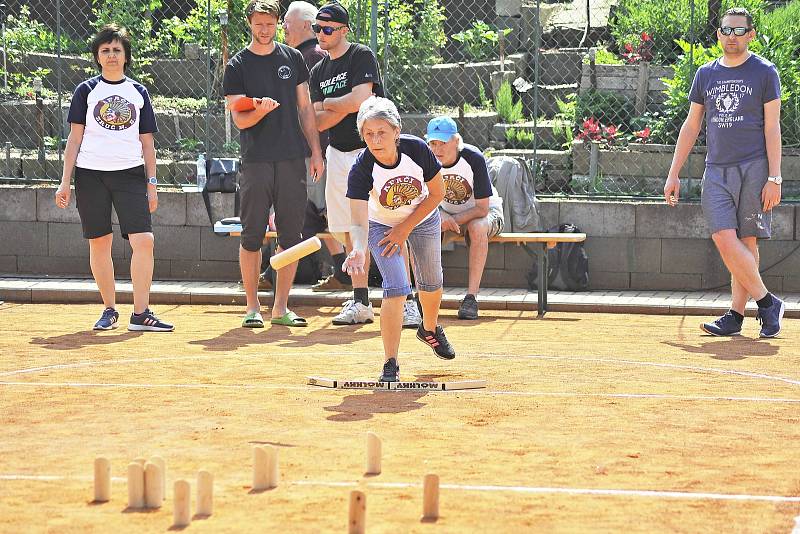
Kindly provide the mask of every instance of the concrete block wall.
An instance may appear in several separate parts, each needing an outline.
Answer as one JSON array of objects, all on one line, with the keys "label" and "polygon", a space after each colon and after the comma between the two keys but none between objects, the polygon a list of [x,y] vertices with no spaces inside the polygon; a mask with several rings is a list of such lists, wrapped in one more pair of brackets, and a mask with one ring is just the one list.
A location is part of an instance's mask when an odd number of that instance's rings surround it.
[{"label": "concrete block wall", "polygon": [[[729,277],[711,241],[698,203],[683,203],[674,209],[654,202],[557,201],[540,199],[540,214],[543,228],[566,222],[575,224],[588,234],[586,247],[590,264],[590,285],[592,289],[676,290],[697,290],[727,287]],[[73,194],[70,207],[64,211],[53,205],[54,189],[49,187],[0,186],[0,275],[90,276],[87,241],[83,239]],[[238,280],[238,239],[219,237],[213,234],[200,194],[162,191],[159,195],[159,208],[153,218],[156,243],[155,278],[160,279]],[[784,204],[775,208],[772,239],[761,244],[761,263],[768,286],[775,291],[800,292],[800,205]],[[483,277],[483,287],[527,287],[527,275],[534,260],[520,246],[492,244]],[[467,281],[467,249],[459,244],[451,251],[442,252],[446,286],[465,286]],[[115,218],[113,253],[117,275],[124,277],[129,274],[130,246],[121,238]],[[212,201],[215,218],[233,215],[233,195],[213,194]]]}]

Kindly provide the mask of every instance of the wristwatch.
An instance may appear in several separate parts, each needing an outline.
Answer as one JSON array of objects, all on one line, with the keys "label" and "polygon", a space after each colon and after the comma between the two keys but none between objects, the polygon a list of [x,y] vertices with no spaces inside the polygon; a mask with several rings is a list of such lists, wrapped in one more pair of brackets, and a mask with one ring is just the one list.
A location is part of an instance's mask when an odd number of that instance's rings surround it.
[{"label": "wristwatch", "polygon": [[768,176],[767,180],[774,183],[778,185],[782,185],[782,176],[778,175],[779,176]]},{"label": "wristwatch", "polygon": [[157,178],[154,176],[152,176],[148,178],[147,182],[148,184],[156,186],[158,183]]}]

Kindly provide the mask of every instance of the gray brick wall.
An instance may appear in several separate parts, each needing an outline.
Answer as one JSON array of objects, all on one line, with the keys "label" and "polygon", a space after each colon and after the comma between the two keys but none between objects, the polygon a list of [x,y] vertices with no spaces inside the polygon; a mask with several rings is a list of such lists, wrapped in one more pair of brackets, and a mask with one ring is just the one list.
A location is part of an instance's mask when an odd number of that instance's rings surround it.
[{"label": "gray brick wall", "polygon": [[[563,201],[540,200],[540,211],[543,228],[566,222],[574,223],[587,233],[586,249],[590,259],[590,285],[595,289],[683,290],[726,287],[730,278],[708,235],[699,204],[683,203],[674,209],[660,203]],[[83,238],[73,195],[71,206],[65,211],[53,206],[54,189],[16,186],[0,186],[0,275],[90,276],[87,243]],[[153,219],[156,244],[155,278],[160,279],[237,280],[239,276],[238,257],[238,239],[218,237],[212,233],[200,194],[165,191],[159,194],[160,207]],[[768,287],[777,291],[800,291],[800,205],[784,204],[776,209],[773,225],[774,239],[761,244],[761,264]],[[492,244],[483,277],[484,287],[527,287],[527,274],[534,260],[520,246]],[[457,244],[454,250],[442,252],[446,286],[465,286],[467,281],[467,248]],[[113,252],[116,273],[122,278],[129,275],[130,248],[115,225]],[[216,218],[233,215],[233,195],[213,194],[212,201]]]}]

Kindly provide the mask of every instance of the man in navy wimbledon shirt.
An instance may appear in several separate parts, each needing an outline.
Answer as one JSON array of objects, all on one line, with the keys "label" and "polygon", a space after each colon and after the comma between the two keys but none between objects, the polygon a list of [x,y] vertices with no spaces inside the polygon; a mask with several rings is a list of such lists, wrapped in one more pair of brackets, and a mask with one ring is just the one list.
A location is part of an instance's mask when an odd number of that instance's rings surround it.
[{"label": "man in navy wimbledon shirt", "polygon": [[680,189],[679,174],[706,118],[707,158],[702,185],[701,204],[716,246],[731,275],[732,301],[730,310],[717,320],[701,325],[701,329],[710,335],[729,336],[741,334],[745,305],[751,296],[757,303],[761,337],[775,337],[780,332],[785,303],[768,291],[759,273],[758,239],[770,238],[772,209],[779,204],[781,197],[780,81],[774,64],[748,51],[748,45],[755,37],[752,15],[743,8],[731,8],[723,16],[717,34],[724,56],[706,64],[697,71],[689,96],[691,102],[688,116],[681,129],[664,191],[666,202],[673,207],[677,204]]}]

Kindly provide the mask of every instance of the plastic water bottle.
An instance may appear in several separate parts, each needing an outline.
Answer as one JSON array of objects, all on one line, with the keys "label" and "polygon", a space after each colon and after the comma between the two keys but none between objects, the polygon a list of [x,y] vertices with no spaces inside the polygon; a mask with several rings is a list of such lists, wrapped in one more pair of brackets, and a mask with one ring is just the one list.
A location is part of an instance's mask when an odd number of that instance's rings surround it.
[{"label": "plastic water bottle", "polygon": [[203,191],[205,188],[207,180],[206,167],[206,162],[204,154],[200,153],[198,156],[196,164],[196,182],[199,190]]}]

